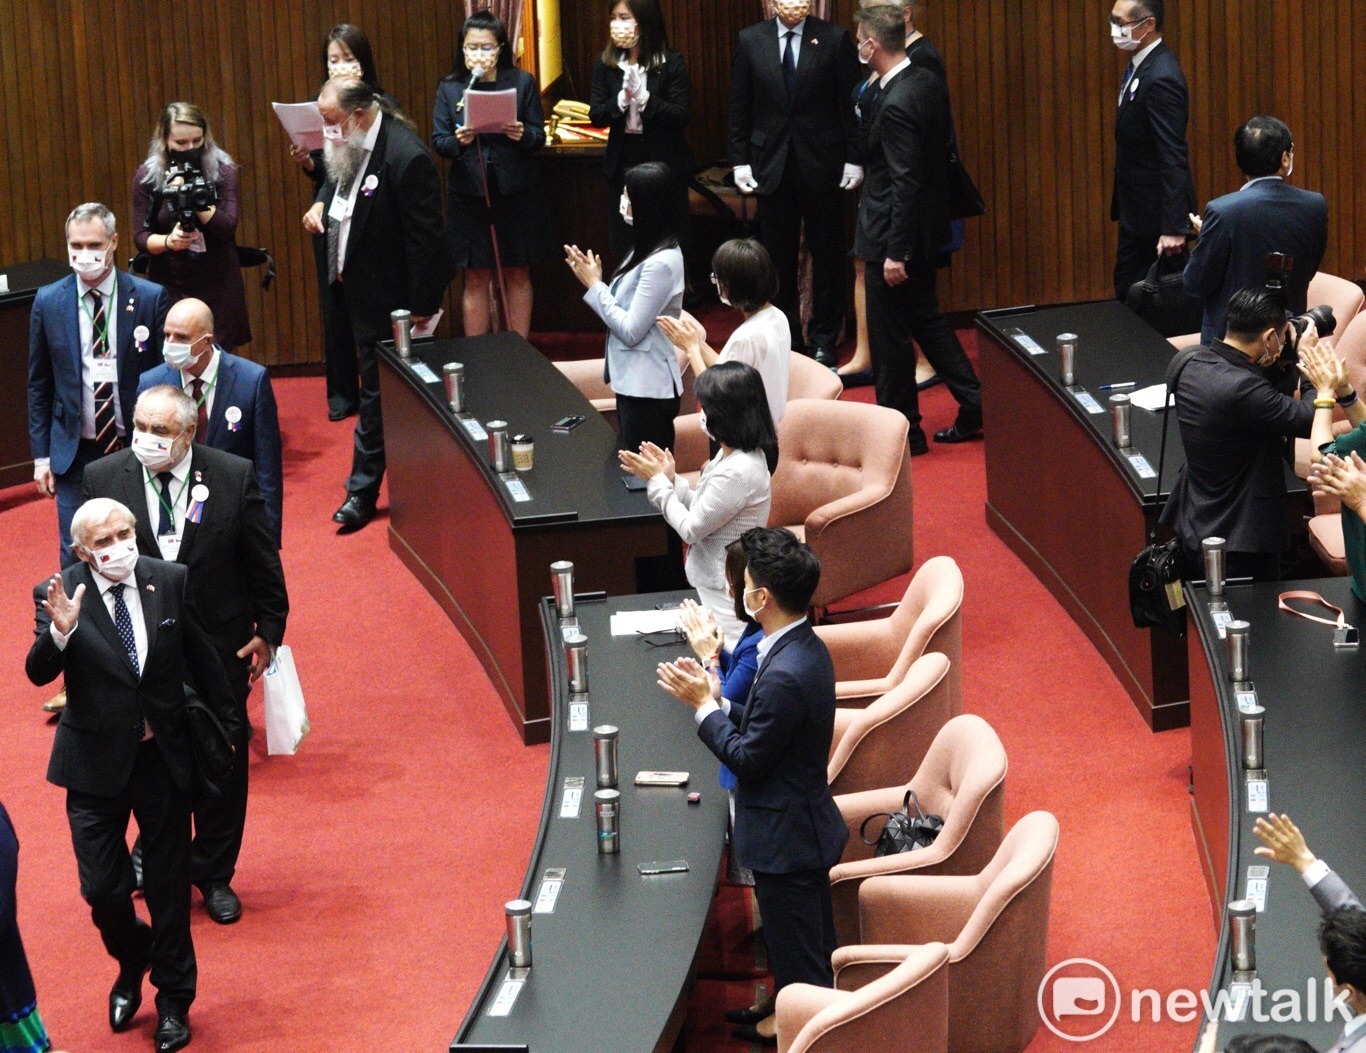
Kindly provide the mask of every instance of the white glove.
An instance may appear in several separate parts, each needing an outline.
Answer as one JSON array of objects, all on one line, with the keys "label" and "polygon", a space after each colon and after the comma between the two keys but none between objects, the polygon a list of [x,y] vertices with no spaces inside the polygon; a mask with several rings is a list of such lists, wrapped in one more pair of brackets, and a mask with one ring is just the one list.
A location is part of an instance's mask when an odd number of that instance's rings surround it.
[{"label": "white glove", "polygon": [[649,92],[643,81],[638,88],[635,95],[635,101],[637,102],[639,111],[643,112],[647,106],[650,96]]},{"label": "white glove", "polygon": [[644,86],[643,68],[638,64],[628,64],[625,70],[624,85],[628,96],[638,97]]},{"label": "white glove", "polygon": [[841,190],[855,190],[862,184],[864,177],[864,170],[862,166],[847,163],[844,165],[843,174],[839,186]]},{"label": "white glove", "polygon": [[623,113],[627,111],[629,104],[629,94],[624,87],[619,93],[617,99],[618,109],[622,111]]},{"label": "white glove", "polygon": [[758,189],[758,185],[753,177],[751,165],[738,165],[733,168],[734,181],[737,188],[742,194],[752,194]]}]

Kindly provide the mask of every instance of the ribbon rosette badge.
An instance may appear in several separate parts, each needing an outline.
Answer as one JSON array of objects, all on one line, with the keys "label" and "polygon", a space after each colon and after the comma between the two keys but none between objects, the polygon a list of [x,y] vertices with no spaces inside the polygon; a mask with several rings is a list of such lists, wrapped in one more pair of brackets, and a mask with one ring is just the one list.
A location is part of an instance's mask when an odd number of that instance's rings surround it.
[{"label": "ribbon rosette badge", "polygon": [[368,197],[373,195],[379,183],[378,177],[374,174],[368,175],[362,185],[362,193]]}]

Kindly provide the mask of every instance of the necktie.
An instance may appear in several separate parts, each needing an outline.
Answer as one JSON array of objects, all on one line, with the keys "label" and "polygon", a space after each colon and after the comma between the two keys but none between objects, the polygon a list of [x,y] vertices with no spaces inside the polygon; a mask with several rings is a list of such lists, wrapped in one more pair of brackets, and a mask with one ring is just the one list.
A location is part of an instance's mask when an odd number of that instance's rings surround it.
[{"label": "necktie", "polygon": [[205,398],[204,384],[201,378],[197,377],[192,381],[191,396],[195,401],[197,408],[197,423],[195,437],[195,441],[207,444],[208,414]]},{"label": "necktie", "polygon": [[[115,385],[111,382],[94,384],[95,430],[96,434],[94,441],[102,454],[113,453],[122,447],[117,432],[114,403]],[[111,352],[108,343],[106,306],[104,299],[97,290],[91,290],[87,293],[92,315],[92,356],[96,358],[107,358]]]},{"label": "necktie", "polygon": [[[339,255],[339,235],[341,222],[331,217],[330,208],[327,220],[328,280],[330,284],[340,280],[341,270],[341,263]],[[344,200],[349,197],[351,183],[343,184],[338,183],[336,194]]]},{"label": "necktie", "polygon": [[170,471],[159,472],[156,477],[160,485],[160,492],[161,502],[158,532],[158,537],[174,535],[175,531],[174,510],[174,504],[171,494],[170,485],[174,477]]},{"label": "necktie", "polygon": [[1136,71],[1135,65],[1132,62],[1126,65],[1126,70],[1122,80],[1119,98],[1119,103],[1122,105],[1124,97],[1124,93]]},{"label": "necktie", "polygon": [[140,669],[137,652],[135,636],[129,611],[123,598],[124,583],[112,585],[108,592],[113,596],[114,616],[115,626],[120,639],[124,646],[129,660],[136,675],[140,676]]},{"label": "necktie", "polygon": [[796,73],[796,62],[793,47],[793,41],[796,34],[791,29],[784,34],[785,40],[782,62],[783,75],[786,88],[790,97],[794,88]]}]

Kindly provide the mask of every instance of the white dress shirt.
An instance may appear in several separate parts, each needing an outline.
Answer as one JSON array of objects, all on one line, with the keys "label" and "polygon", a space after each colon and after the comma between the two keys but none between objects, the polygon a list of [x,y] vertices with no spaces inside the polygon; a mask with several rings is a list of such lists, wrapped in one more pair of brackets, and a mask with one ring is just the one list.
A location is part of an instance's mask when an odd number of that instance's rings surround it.
[{"label": "white dress shirt", "polygon": [[174,516],[174,532],[168,536],[159,533],[161,518],[166,513],[161,500],[160,485],[156,475],[143,468],[144,490],[148,513],[147,521],[156,536],[161,558],[169,562],[175,562],[178,558],[190,496],[190,475],[193,445],[191,449],[179,463],[170,469],[173,479],[169,487],[173,504]]},{"label": "white dress shirt", "polygon": [[[770,634],[766,634],[756,646],[757,659],[756,680],[768,654],[779,639],[791,630],[806,622],[807,618],[803,617]],[[724,697],[719,703],[710,699],[695,711],[696,723],[700,726],[711,713],[719,711],[729,717],[732,702]]]},{"label": "white dress shirt", "polygon": [[[123,598],[131,620],[135,641],[139,672],[145,667],[148,650],[148,637],[135,576],[131,575],[124,583]],[[115,621],[114,598],[109,591],[117,583],[92,568],[91,572],[99,594],[105,605],[111,620]],[[79,620],[65,636],[57,630],[55,624],[50,624],[51,636],[59,651],[63,651],[81,624]]]},{"label": "white dress shirt", "polygon": [[[107,347],[111,356],[117,358],[117,333],[118,305],[116,301],[116,269],[112,269],[98,285],[89,286],[78,277],[76,282],[77,310],[82,367],[82,419],[81,438],[88,440],[96,439],[94,391],[97,385],[92,378],[93,362],[93,312],[86,294],[93,290],[99,292],[104,302],[107,327]],[[117,434],[122,436],[125,432],[121,411],[119,387],[116,382],[114,386],[113,402]]]},{"label": "white dress shirt", "polygon": [[[214,345],[211,351],[211,357],[208,365],[200,377],[196,378],[193,374],[185,370],[180,370],[183,389],[187,395],[192,395],[194,380],[202,380],[204,387],[203,403],[206,419],[211,416],[221,355],[218,346]],[[205,442],[206,436],[196,436],[199,441]]]},{"label": "white dress shirt", "polygon": [[734,332],[718,356],[718,362],[734,361],[750,365],[758,371],[763,381],[774,425],[780,421],[784,414],[788,395],[792,340],[789,322],[784,312],[770,304],[746,319]]},{"label": "white dress shirt", "polygon": [[[365,180],[365,172],[369,165],[384,114],[380,109],[375,112],[375,118],[363,141],[364,153],[346,199],[346,216],[340,220],[337,244],[338,260],[337,273],[340,280],[344,267],[351,222],[357,197]],[[341,190],[339,185],[334,192],[334,203]]]},{"label": "white dress shirt", "polygon": [[910,58],[905,57],[884,75],[880,77],[881,89],[884,93],[888,89],[894,77],[904,70],[912,65]]},{"label": "white dress shirt", "polygon": [[779,55],[779,62],[781,67],[784,52],[786,48],[788,39],[787,33],[794,34],[790,37],[793,56],[794,66],[799,65],[800,51],[804,36],[805,18],[795,26],[790,28],[783,24],[780,18],[775,17],[778,33]]}]

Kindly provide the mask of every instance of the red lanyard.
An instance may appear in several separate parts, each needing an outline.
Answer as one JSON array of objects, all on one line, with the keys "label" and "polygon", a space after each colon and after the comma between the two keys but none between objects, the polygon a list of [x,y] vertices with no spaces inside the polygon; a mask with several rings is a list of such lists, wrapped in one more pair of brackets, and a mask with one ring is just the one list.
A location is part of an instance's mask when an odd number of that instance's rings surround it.
[{"label": "red lanyard", "polygon": [[[1308,620],[1335,627],[1334,646],[1345,647],[1357,646],[1358,634],[1356,628],[1347,624],[1344,611],[1340,608],[1330,603],[1318,593],[1305,590],[1294,590],[1280,594],[1278,598],[1278,609]],[[1288,600],[1301,600],[1319,604],[1331,611],[1336,612],[1337,618],[1332,620],[1307,613],[1290,606]]]}]

